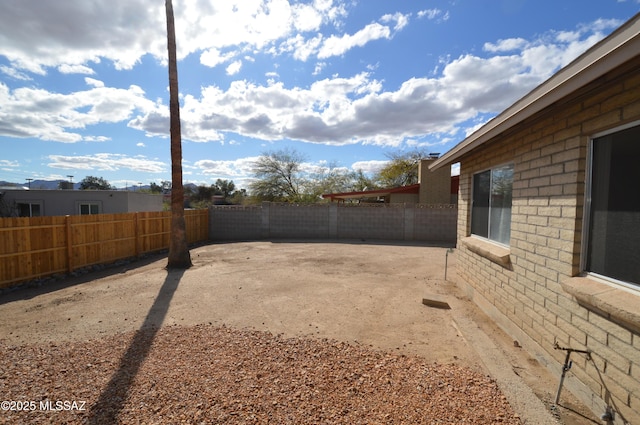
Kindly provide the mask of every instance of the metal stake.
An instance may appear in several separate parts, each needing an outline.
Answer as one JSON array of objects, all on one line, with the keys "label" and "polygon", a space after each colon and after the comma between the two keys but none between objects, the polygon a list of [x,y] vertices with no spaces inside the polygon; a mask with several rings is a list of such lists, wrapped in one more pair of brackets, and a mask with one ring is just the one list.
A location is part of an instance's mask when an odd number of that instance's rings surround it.
[{"label": "metal stake", "polygon": [[565,361],[562,367],[562,372],[558,388],[555,399],[554,404],[558,404],[560,397],[561,391],[566,374],[566,372],[570,370],[572,366],[572,361],[570,361],[570,356],[572,352],[586,354],[588,360],[590,360],[590,351],[586,350],[581,350],[569,348],[561,347],[556,341],[554,344],[554,349],[558,350],[562,350],[566,351]]},{"label": "metal stake", "polygon": [[447,278],[448,262],[448,257],[449,253],[453,253],[454,249],[452,248],[448,248],[446,252],[445,259],[445,270],[444,279],[446,282]]}]

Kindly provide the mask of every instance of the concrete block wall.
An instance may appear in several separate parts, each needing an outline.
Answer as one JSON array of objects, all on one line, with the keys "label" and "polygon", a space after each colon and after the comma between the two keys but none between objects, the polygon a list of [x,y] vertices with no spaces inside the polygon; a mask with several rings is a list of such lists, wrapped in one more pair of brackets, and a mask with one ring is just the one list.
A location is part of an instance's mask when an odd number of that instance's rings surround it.
[{"label": "concrete block wall", "polygon": [[360,205],[339,204],[335,203],[327,204],[295,205],[264,202],[261,206],[215,206],[210,209],[210,238],[217,241],[234,240],[256,240],[273,238],[298,239],[359,239],[382,240],[411,240],[454,244],[456,237],[457,208],[453,205],[376,204]]},{"label": "concrete block wall", "polygon": [[381,205],[361,207],[357,205],[353,206],[338,206],[338,225],[337,234],[339,239],[359,239],[405,240],[404,230],[405,204],[379,204]]},{"label": "concrete block wall", "polygon": [[262,207],[263,209],[263,215],[268,215],[268,233],[264,236],[268,238],[293,238],[325,239],[329,238],[329,208],[323,204],[280,204],[264,203]]},{"label": "concrete block wall", "polygon": [[[481,147],[462,159],[459,195],[458,246],[458,280],[481,307],[499,324],[559,377],[566,352],[553,349],[555,342],[564,347],[592,351],[591,360],[577,354],[572,355],[573,366],[564,384],[599,416],[609,407],[615,412],[615,424],[640,423],[640,324],[625,324],[594,308],[586,308],[562,288],[562,282],[580,274],[588,143],[592,135],[640,119],[640,64],[635,63],[577,93],[575,98],[540,114]],[[501,265],[469,250],[470,221],[471,187],[473,174],[508,162],[514,163],[513,198],[508,266]],[[628,293],[640,306],[640,293]]]},{"label": "concrete block wall", "polygon": [[223,240],[257,240],[262,238],[262,208],[259,206],[222,206],[209,208],[209,213],[210,239],[218,241]]}]

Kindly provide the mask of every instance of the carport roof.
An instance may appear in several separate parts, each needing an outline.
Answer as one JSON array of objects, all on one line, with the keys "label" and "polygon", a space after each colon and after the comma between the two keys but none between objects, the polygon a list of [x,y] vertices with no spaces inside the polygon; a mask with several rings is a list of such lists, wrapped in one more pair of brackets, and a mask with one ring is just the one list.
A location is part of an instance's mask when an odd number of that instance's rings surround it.
[{"label": "carport roof", "polygon": [[412,185],[404,186],[393,188],[381,189],[377,190],[361,191],[347,192],[339,193],[323,194],[322,197],[326,199],[328,198],[332,201],[335,199],[358,199],[374,197],[387,196],[393,193],[419,194],[420,184],[414,184]]},{"label": "carport roof", "polygon": [[446,165],[459,161],[461,157],[505,131],[549,106],[589,83],[597,79],[636,56],[640,53],[640,13],[638,13],[610,35],[596,44],[544,82],[465,139],[430,165],[429,169],[434,170]]}]

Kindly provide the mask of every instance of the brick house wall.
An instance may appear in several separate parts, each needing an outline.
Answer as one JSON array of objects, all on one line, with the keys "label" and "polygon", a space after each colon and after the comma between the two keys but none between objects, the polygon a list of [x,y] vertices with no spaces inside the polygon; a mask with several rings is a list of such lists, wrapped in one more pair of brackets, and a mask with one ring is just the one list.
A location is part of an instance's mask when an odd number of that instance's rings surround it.
[{"label": "brick house wall", "polygon": [[[615,423],[640,423],[640,323],[635,318],[619,320],[608,313],[579,302],[566,284],[581,274],[582,234],[588,161],[587,156],[590,139],[594,134],[640,120],[640,58],[636,58],[511,128],[461,157],[457,253],[458,282],[469,294],[499,325],[559,378],[566,352],[554,349],[555,342],[564,347],[592,351],[591,360],[577,353],[572,355],[573,365],[564,384],[599,416],[608,408],[614,411]],[[510,245],[503,247],[469,237],[473,174],[506,163],[514,163]],[[640,315],[640,291],[619,292],[618,299]],[[638,190],[638,182],[629,182],[629,190]],[[585,277],[574,286],[587,286]]]}]

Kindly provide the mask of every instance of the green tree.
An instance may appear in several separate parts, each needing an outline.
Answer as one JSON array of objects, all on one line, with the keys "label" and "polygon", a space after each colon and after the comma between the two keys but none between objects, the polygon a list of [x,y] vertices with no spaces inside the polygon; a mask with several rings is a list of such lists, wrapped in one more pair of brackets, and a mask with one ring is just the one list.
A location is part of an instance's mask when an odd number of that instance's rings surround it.
[{"label": "green tree", "polygon": [[157,193],[155,194],[163,193],[163,191],[162,186],[154,182],[151,182],[150,185],[149,192],[152,193]]},{"label": "green tree", "polygon": [[223,196],[225,202],[232,197],[235,190],[235,185],[233,181],[217,179],[215,183],[209,186],[203,185],[197,186],[190,196],[191,201],[198,202],[202,208],[211,204],[214,195]]},{"label": "green tree", "polygon": [[232,197],[228,200],[231,204],[240,205],[247,203],[248,194],[247,193],[246,189],[241,189],[234,191]]},{"label": "green tree", "polygon": [[353,185],[351,191],[363,191],[379,189],[380,188],[376,183],[374,179],[365,175],[363,171],[360,169],[354,172],[354,180]]},{"label": "green tree", "polygon": [[227,180],[217,179],[214,185],[215,189],[215,195],[222,195],[226,201],[232,196],[235,190],[235,185],[233,181]]},{"label": "green tree", "polygon": [[190,197],[192,201],[198,201],[202,202],[202,201],[210,203],[212,197],[215,193],[216,189],[213,185],[210,186],[200,185],[195,188],[195,190]]},{"label": "green tree", "polygon": [[174,17],[173,9],[171,0],[166,0],[165,4],[167,21],[167,34],[168,64],[170,99],[169,103],[170,115],[170,128],[172,175],[171,206],[171,226],[169,251],[167,268],[173,268],[184,269],[189,268],[192,264],[188,247],[186,233],[186,226],[184,216],[184,190],[182,178],[182,156],[179,97],[177,63]]},{"label": "green tree", "polygon": [[301,202],[300,190],[301,184],[305,183],[301,170],[301,165],[305,158],[301,153],[291,149],[284,149],[263,154],[253,163],[252,170],[253,175],[256,180],[250,183],[249,188],[252,196],[258,201],[295,202]]},{"label": "green tree", "polygon": [[81,180],[79,187],[82,190],[112,190],[116,188],[111,185],[108,181],[101,177],[88,176]]},{"label": "green tree", "polygon": [[420,161],[428,156],[426,152],[417,150],[404,153],[393,153],[386,155],[390,160],[388,164],[379,171],[376,176],[377,184],[382,187],[397,187],[415,184],[418,182],[418,168]]}]

